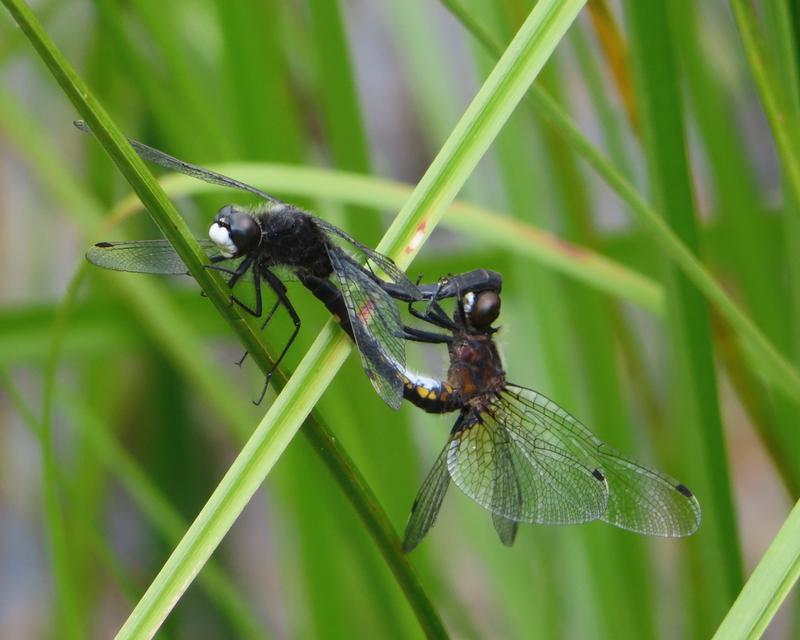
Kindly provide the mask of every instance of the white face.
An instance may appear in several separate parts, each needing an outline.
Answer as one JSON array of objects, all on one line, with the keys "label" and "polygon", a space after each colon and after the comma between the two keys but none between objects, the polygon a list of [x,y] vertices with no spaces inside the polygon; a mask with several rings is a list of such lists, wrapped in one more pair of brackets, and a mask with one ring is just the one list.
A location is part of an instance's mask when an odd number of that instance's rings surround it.
[{"label": "white face", "polygon": [[475,296],[474,292],[469,292],[465,294],[463,304],[465,313],[469,314],[471,312],[475,302]]},{"label": "white face", "polygon": [[215,244],[218,248],[221,254],[226,258],[230,258],[236,255],[238,251],[237,248],[230,237],[229,231],[214,221],[209,230],[209,237]]}]

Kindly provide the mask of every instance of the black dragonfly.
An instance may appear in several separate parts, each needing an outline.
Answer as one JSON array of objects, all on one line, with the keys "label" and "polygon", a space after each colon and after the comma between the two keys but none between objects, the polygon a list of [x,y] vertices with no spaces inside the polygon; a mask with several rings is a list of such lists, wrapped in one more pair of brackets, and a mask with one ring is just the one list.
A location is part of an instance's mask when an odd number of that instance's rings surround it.
[{"label": "black dragonfly", "polygon": [[[289,299],[279,271],[283,269],[311,290],[339,296],[351,330],[351,334],[360,352],[364,369],[378,393],[394,409],[402,403],[403,385],[396,366],[405,362],[404,330],[399,312],[392,297],[405,301],[424,299],[425,295],[390,259],[359,242],[337,227],[250,185],[181,160],[135,140],[128,140],[140,157],[153,163],[209,183],[240,190],[260,197],[265,202],[253,211],[234,204],[223,206],[217,213],[209,230],[209,240],[197,240],[204,249],[215,252],[208,267],[228,274],[231,288],[248,273],[252,276],[255,299],[253,307],[232,295],[231,300],[256,318],[263,315],[261,284],[266,283],[276,296],[276,301],[264,317],[263,330],[280,306],[284,307],[294,323],[294,330],[266,378],[263,390],[256,404],[262,400],[271,375],[288,350],[300,329],[301,320]],[[86,255],[89,262],[104,269],[155,274],[187,274],[189,270],[166,239],[119,242],[101,242],[90,248]],[[325,284],[333,274],[337,284],[333,294]],[[84,122],[77,121],[75,126],[86,132],[92,133]]]},{"label": "black dragonfly", "polygon": [[[513,545],[519,522],[542,524],[577,524],[599,519],[620,528],[647,535],[671,537],[691,536],[699,526],[702,509],[687,486],[660,472],[644,467],[601,441],[568,412],[539,392],[507,382],[493,336],[497,329],[492,326],[500,312],[502,277],[496,272],[481,270],[443,279],[424,312],[410,311],[447,333],[406,328],[407,339],[448,344],[450,365],[445,381],[402,371],[405,399],[431,413],[459,412],[447,441],[418,492],[406,527],[403,549],[410,552],[433,526],[451,479],[464,493],[491,512],[495,528],[503,544]],[[442,296],[455,296],[456,308],[451,319],[436,302]]]}]

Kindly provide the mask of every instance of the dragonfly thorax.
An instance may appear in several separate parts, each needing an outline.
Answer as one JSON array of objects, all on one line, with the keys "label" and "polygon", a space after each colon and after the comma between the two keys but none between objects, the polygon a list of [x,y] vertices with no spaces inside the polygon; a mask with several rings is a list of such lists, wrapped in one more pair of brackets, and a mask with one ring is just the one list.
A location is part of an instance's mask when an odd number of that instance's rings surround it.
[{"label": "dragonfly thorax", "polygon": [[447,381],[457,392],[462,401],[466,402],[472,399],[483,396],[489,397],[504,387],[506,383],[505,375],[499,355],[490,334],[482,333],[462,333],[456,335],[449,348],[450,366],[448,370]]},{"label": "dragonfly thorax", "polygon": [[288,267],[298,275],[326,278],[331,275],[333,268],[329,254],[333,248],[326,234],[322,231],[313,217],[298,209],[288,205],[272,207],[255,215],[264,237],[259,252],[259,266],[269,268],[275,266]]}]

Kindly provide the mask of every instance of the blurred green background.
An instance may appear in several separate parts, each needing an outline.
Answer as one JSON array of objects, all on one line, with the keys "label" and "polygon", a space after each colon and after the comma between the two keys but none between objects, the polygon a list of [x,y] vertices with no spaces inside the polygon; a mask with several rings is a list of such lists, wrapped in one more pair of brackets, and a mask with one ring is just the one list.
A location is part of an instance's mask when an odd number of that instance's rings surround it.
[{"label": "blurred green background", "polygon": [[[435,233],[408,273],[428,279],[479,266],[505,274],[500,343],[510,381],[546,392],[611,444],[687,483],[704,506],[704,524],[690,540],[649,540],[599,524],[561,528],[523,526],[513,550],[498,543],[488,514],[452,487],[433,532],[410,557],[451,635],[466,638],[702,638],[711,636],[800,491],[798,400],[766,386],[730,330],[676,271],[618,198],[576,155],[542,115],[523,101],[459,197],[604,255],[642,276],[651,297],[638,296],[611,272],[594,273],[582,254],[562,244],[566,268],[534,260],[536,239],[494,237],[490,218],[464,231],[456,210]],[[104,220],[129,190],[99,146],[70,126],[77,115],[4,11],[0,20],[0,369],[0,627],[7,638],[108,637],[116,631],[220,479],[271,400],[253,408],[262,379],[254,364],[232,365],[242,353],[227,327],[189,279],[82,271],[82,254],[91,242],[159,234],[141,211],[112,226]],[[337,169],[415,184],[492,68],[493,60],[443,4],[430,0],[44,1],[33,6],[48,31],[125,133],[199,165],[252,162]],[[679,0],[648,12],[634,1],[589,3],[537,81],[665,216],[783,354],[800,362],[800,223],[728,2]],[[412,610],[352,508],[306,441],[298,437],[159,633],[163,638],[288,637],[420,637]],[[443,443],[454,416],[429,417],[409,405],[394,413],[378,399],[354,355],[317,406],[401,533],[419,484]],[[790,2],[758,7],[768,69],[790,110],[797,108],[797,17]],[[313,176],[290,193],[271,191],[339,225],[367,244],[377,243],[393,212],[349,204],[336,194],[319,199]],[[462,3],[499,43],[507,43],[531,8],[526,0]],[[286,361],[291,370],[327,318],[321,305],[294,283],[289,294],[303,317],[302,330]],[[231,192],[180,197],[179,208],[200,237],[220,204],[249,200]],[[436,376],[447,369],[444,349],[412,347],[408,356],[414,367]],[[789,599],[767,633],[774,638],[799,637],[795,598]],[[48,466],[37,437],[52,420],[55,460]],[[291,324],[282,317],[266,333],[272,349],[282,346]],[[57,496],[47,492],[42,467],[56,469]],[[64,350],[51,379],[53,341],[61,339]],[[61,505],[65,527],[53,523],[53,500]],[[61,307],[70,286],[77,289],[73,307]]]}]

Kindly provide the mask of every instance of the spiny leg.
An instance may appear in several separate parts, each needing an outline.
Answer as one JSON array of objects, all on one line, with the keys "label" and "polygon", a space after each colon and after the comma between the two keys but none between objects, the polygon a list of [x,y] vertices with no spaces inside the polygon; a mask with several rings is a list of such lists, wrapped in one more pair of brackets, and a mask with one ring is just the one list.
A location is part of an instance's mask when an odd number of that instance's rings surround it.
[{"label": "spiny leg", "polygon": [[[256,317],[260,317],[262,312],[262,296],[260,282],[260,277],[257,269],[253,269],[253,280],[256,305],[255,309],[251,309],[232,294],[230,298],[232,303],[235,303],[252,315]],[[236,363],[240,368],[249,353],[246,350],[242,356]],[[229,287],[231,282],[235,284],[238,279],[243,274],[239,274],[238,269],[229,282]],[[270,316],[274,311],[274,306]]]},{"label": "spiny leg", "polygon": [[448,330],[453,330],[454,326],[451,320],[447,316],[438,304],[432,308],[430,302],[423,313],[413,307],[413,303],[409,303],[408,308],[410,314],[415,317],[421,320]]},{"label": "spiny leg", "polygon": [[438,303],[438,296],[445,282],[440,280],[435,291],[429,301],[424,312],[417,311],[413,306],[414,302],[409,302],[408,307],[409,313],[413,316],[419,319],[445,329],[454,330],[455,328],[451,319],[447,316]]},{"label": "spiny leg", "polygon": [[[425,314],[428,319],[435,317],[438,319],[440,324],[446,328],[452,329],[456,328],[452,321],[444,311],[438,302],[440,298],[439,295],[447,280],[443,278],[438,281],[437,287],[434,293],[431,297],[426,308]],[[457,285],[456,299],[460,301],[460,289]]]},{"label": "spiny leg", "polygon": [[[232,276],[227,283],[230,290],[236,285],[238,281],[250,268],[253,261],[253,257],[246,257],[238,266],[235,270],[215,264],[204,265],[206,269],[218,271]],[[252,315],[260,316],[260,312],[257,314],[247,306],[241,303],[232,293],[229,299],[231,304],[236,303],[245,310]],[[220,255],[211,257],[212,263],[219,262],[230,259]],[[257,286],[256,301],[260,303],[260,292]]]},{"label": "spiny leg", "polygon": [[[263,311],[262,302],[262,296],[260,282],[260,277],[258,269],[255,267],[252,271],[253,275],[255,302],[255,308],[250,307],[235,296],[231,295],[231,301],[250,314],[255,317],[261,317]],[[245,273],[243,272],[240,274],[237,269],[237,273],[233,276],[229,282],[229,287],[231,282],[235,285],[237,280]]]},{"label": "spiny leg", "polygon": [[294,324],[294,330],[288,341],[282,351],[273,363],[272,367],[265,376],[265,382],[258,400],[253,402],[258,406],[262,402],[268,388],[269,382],[273,373],[277,369],[283,358],[288,351],[300,330],[301,322],[300,318],[290,301],[288,297],[286,288],[280,280],[269,270],[265,269],[263,274],[265,279],[278,297],[278,302],[285,307]]},{"label": "spiny leg", "polygon": [[[231,259],[221,255],[215,255],[210,258],[212,263],[204,265],[204,268],[232,275],[236,274],[238,269],[234,270],[229,268],[217,265],[216,263]],[[206,298],[206,293],[201,290],[201,296]],[[238,268],[240,268],[247,261],[243,261]],[[228,285],[231,286],[229,281]]]},{"label": "spiny leg", "polygon": [[[278,298],[269,312],[266,317],[260,328],[263,332],[267,326],[280,305],[281,303],[280,299]],[[245,351],[241,359],[236,362],[237,365],[241,367],[249,352]]]},{"label": "spiny leg", "polygon": [[416,342],[437,344],[448,343],[452,342],[452,335],[440,334],[434,332],[430,332],[407,326],[403,326],[404,339]]}]

